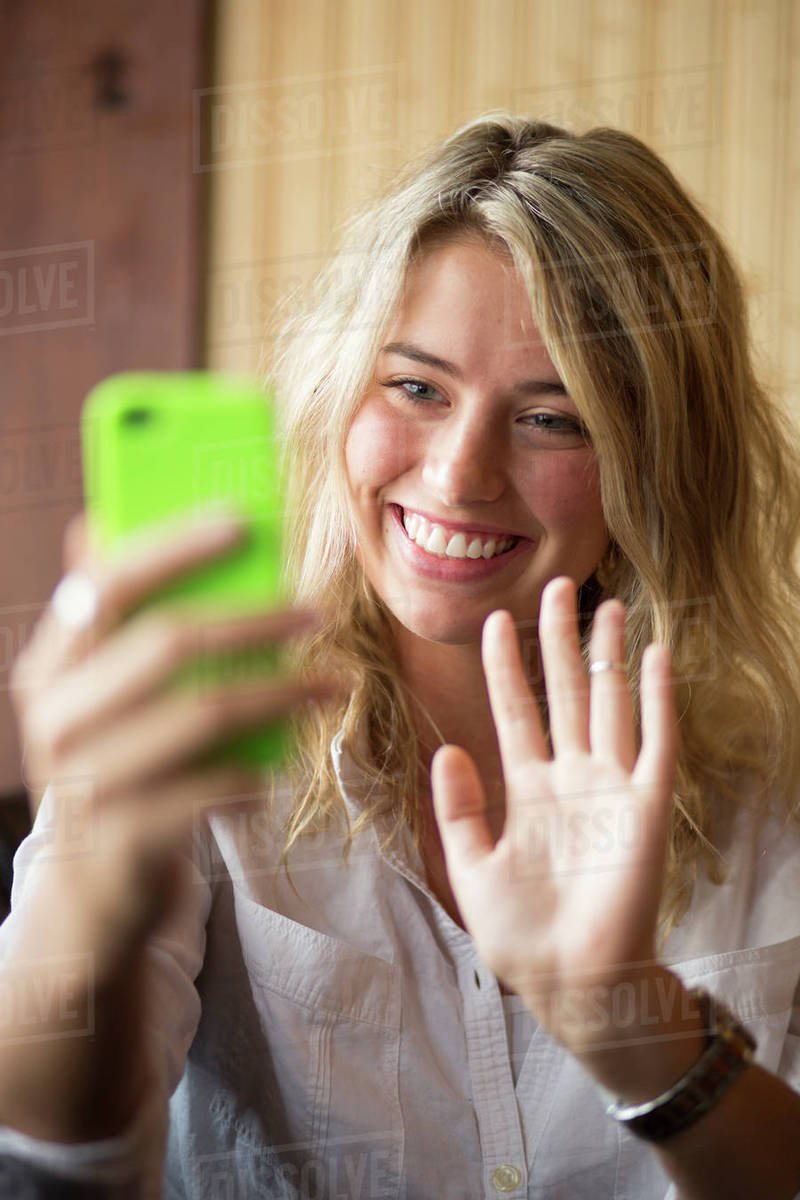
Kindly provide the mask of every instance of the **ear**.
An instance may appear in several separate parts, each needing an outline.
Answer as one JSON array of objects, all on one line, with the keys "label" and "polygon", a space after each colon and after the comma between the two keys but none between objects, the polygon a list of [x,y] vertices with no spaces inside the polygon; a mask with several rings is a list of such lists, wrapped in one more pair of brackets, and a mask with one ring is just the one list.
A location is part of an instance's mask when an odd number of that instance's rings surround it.
[{"label": "ear", "polygon": [[608,587],[612,580],[615,570],[619,563],[619,551],[616,542],[611,538],[603,555],[595,569],[594,574],[600,584],[604,588]]}]

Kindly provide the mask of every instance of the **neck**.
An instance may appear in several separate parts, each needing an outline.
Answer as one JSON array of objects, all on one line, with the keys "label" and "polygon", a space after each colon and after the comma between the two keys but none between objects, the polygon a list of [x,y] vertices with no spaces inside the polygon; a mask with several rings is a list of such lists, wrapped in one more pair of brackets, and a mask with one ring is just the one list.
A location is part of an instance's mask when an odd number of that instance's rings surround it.
[{"label": "neck", "polygon": [[428,640],[415,635],[390,616],[398,665],[410,698],[410,709],[419,745],[417,792],[420,806],[422,840],[421,851],[429,886],[451,917],[464,928],[449,882],[439,832],[433,811],[430,771],[432,758],[441,744],[454,744],[464,748],[473,760],[486,798],[489,827],[496,841],[501,835],[505,819],[505,788],[501,757],[481,657],[480,640],[456,644]]},{"label": "neck", "polygon": [[479,644],[452,645],[425,640],[400,627],[395,629],[399,668],[408,689],[412,718],[419,743],[418,784],[422,839],[420,848],[428,885],[451,918],[464,929],[464,924],[449,882],[440,836],[433,810],[430,770],[432,758],[441,744],[457,744],[468,752],[476,766],[487,801],[488,819],[495,840],[501,835],[505,814],[505,792],[501,759],[481,659]]},{"label": "neck", "polygon": [[[419,743],[419,795],[425,809],[430,811],[432,798],[430,774],[432,758],[441,744],[456,744],[467,751],[476,765],[491,811],[499,810],[501,828],[504,805],[504,785],[502,763],[478,644],[450,645],[423,640],[404,631],[398,639],[400,668],[411,699],[412,716]],[[435,821],[427,822],[436,830]]]}]

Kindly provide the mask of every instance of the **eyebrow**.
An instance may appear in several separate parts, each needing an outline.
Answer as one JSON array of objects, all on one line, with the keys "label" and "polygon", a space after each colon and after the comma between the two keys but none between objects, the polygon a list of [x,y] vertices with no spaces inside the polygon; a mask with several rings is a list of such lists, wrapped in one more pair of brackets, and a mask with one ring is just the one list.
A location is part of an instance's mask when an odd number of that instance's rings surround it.
[{"label": "eyebrow", "polygon": [[[382,347],[381,354],[396,354],[439,370],[456,379],[463,381],[463,373],[455,364],[427,352],[411,343],[393,342]],[[568,395],[567,389],[561,380],[531,379],[521,381],[512,390],[516,392],[531,395],[541,395],[554,394],[564,396]]]}]

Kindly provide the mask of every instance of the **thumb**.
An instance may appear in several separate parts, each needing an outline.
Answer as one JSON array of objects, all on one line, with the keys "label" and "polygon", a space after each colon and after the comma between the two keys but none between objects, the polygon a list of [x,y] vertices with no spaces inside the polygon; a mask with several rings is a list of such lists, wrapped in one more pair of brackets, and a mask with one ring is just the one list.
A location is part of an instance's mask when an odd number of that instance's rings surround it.
[{"label": "thumb", "polygon": [[486,818],[486,797],[478,771],[473,760],[463,748],[453,745],[446,745],[437,750],[431,763],[431,775],[434,809],[447,862],[448,874],[458,873],[478,862],[493,850],[493,842]]}]

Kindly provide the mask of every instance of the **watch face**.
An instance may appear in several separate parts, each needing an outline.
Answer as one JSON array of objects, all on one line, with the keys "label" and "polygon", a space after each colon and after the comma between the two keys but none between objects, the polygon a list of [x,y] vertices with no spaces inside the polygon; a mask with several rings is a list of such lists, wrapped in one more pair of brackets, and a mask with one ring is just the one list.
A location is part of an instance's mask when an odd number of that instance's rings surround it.
[{"label": "watch face", "polygon": [[717,1036],[722,1036],[729,1040],[736,1039],[751,1049],[755,1049],[756,1043],[754,1038],[740,1022],[733,1012],[725,1004],[703,991],[704,1014],[710,1038]]}]

